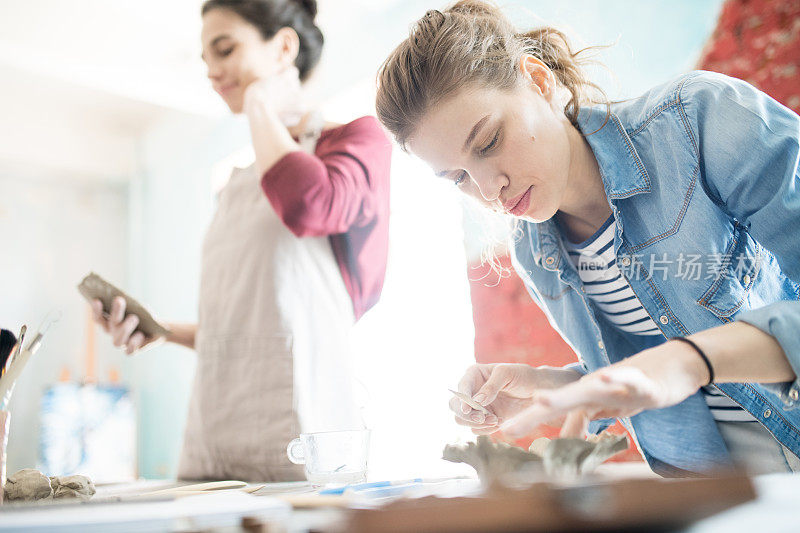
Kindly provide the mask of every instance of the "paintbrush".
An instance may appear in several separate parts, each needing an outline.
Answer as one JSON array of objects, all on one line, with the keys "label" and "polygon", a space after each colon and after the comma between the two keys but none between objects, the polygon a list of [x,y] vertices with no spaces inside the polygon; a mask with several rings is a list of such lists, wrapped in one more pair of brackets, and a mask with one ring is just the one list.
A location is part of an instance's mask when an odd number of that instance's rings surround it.
[{"label": "paintbrush", "polygon": [[13,361],[17,356],[21,350],[23,345],[25,334],[27,330],[27,325],[22,325],[16,344],[8,355],[1,368],[2,372],[0,372],[0,376],[6,373],[13,363]]},{"label": "paintbrush", "polygon": [[10,368],[13,362],[20,352],[22,350],[23,344],[27,330],[27,326],[23,325],[20,330],[16,347],[12,351],[7,360],[5,366],[4,364],[3,370],[6,371]]},{"label": "paintbrush", "polygon": [[54,323],[60,319],[61,312],[50,312],[46,317],[33,339],[27,347],[23,347],[24,334],[27,328],[24,325],[17,344],[17,349],[8,362],[5,373],[0,379],[0,409],[5,410],[11,397],[16,380],[19,376],[26,365],[30,357],[39,349],[43,335],[49,328]]}]

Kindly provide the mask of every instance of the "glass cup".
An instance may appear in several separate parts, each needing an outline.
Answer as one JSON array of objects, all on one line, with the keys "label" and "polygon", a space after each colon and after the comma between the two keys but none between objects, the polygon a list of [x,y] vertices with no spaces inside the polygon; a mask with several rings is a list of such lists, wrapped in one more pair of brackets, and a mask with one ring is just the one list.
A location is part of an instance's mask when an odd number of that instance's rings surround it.
[{"label": "glass cup", "polygon": [[331,483],[341,484],[360,483],[366,481],[370,431],[366,429],[312,433],[304,433],[290,442],[287,447],[287,456],[292,463],[304,465],[305,473],[309,482],[316,485],[323,485]]}]

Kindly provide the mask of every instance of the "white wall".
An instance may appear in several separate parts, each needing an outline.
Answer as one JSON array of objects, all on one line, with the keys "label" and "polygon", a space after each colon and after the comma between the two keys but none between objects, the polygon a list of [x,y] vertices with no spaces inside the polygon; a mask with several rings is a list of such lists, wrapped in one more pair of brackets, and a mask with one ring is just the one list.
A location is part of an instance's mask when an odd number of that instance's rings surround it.
[{"label": "white wall", "polygon": [[[39,398],[44,387],[55,382],[65,367],[74,379],[84,376],[87,307],[75,286],[92,269],[114,280],[125,280],[127,276],[128,197],[125,184],[88,182],[33,167],[11,167],[0,165],[0,324],[17,332],[22,323],[27,323],[31,335],[49,310],[56,309],[63,312],[63,318],[51,328],[40,351],[34,356],[19,380],[10,405],[12,416],[8,455],[8,472],[35,466],[37,459]],[[98,352],[98,375],[105,378],[113,367],[121,371],[123,378],[129,376],[127,362],[118,353],[102,345]]]}]

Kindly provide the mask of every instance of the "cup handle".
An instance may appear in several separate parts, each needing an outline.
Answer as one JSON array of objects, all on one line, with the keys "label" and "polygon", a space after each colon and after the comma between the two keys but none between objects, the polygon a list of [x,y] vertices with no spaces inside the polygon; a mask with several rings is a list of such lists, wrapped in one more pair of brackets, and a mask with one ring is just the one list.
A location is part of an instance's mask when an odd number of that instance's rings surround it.
[{"label": "cup handle", "polygon": [[305,459],[303,446],[301,441],[299,438],[295,438],[288,444],[286,452],[289,459],[292,463],[297,464],[305,464]]}]

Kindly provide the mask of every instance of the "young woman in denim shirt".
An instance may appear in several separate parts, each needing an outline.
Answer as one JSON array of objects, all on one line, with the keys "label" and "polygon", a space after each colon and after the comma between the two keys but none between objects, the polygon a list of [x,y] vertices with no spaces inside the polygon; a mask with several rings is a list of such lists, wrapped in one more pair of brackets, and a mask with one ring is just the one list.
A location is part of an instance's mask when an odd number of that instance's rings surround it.
[{"label": "young woman in denim shirt", "polygon": [[[745,82],[710,72],[692,72],[622,103],[608,103],[582,71],[581,52],[574,52],[563,34],[549,27],[520,34],[494,6],[469,0],[442,11],[430,10],[385,62],[378,76],[377,115],[403,148],[427,161],[437,174],[489,207],[518,219],[511,248],[514,267],[531,295],[579,356],[579,363],[563,368],[479,364],[467,371],[459,386],[492,412],[487,417],[456,400],[450,403],[458,422],[485,434],[503,428],[515,436],[577,407],[565,430],[585,419],[619,415],[653,470],[665,476],[699,475],[739,465],[756,472],[793,470],[800,448],[800,416],[795,371],[800,365],[800,350],[791,350],[740,319],[770,331],[770,324],[797,311],[764,306],[776,302],[798,300],[800,292],[800,194],[798,176],[800,117]],[[767,346],[744,354],[729,347]],[[611,421],[595,420],[589,429],[597,432]]]}]

